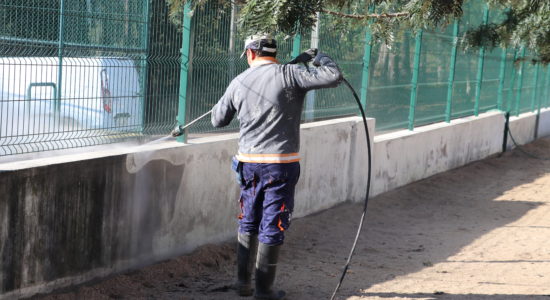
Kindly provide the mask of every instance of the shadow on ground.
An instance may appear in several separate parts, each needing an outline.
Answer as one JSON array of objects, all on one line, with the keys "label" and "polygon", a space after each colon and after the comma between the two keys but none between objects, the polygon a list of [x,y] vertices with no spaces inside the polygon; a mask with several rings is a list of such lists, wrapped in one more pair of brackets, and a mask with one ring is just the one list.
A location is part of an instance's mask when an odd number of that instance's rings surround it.
[{"label": "shadow on ground", "polygon": [[[472,294],[449,294],[441,293],[425,294],[419,293],[415,294],[397,293],[369,293],[362,296],[367,297],[374,299],[402,299],[425,300],[494,300],[527,300],[525,299],[534,300],[545,300],[550,299],[550,295],[521,295],[517,294],[505,295],[494,295]],[[354,300],[351,297],[350,300]]]}]

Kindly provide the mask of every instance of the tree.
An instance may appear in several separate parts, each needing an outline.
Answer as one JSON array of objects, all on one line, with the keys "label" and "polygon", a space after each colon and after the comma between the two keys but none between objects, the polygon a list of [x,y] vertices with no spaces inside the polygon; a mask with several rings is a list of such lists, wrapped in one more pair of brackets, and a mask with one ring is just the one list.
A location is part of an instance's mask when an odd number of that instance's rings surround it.
[{"label": "tree", "polygon": [[[307,32],[315,23],[317,11],[339,17],[340,22],[347,22],[351,26],[369,26],[373,34],[374,42],[384,42],[390,46],[397,35],[408,29],[415,31],[422,29],[431,29],[445,26],[462,16],[462,6],[466,0],[276,0],[233,0],[242,6],[240,13],[240,24],[243,30],[250,34],[261,32],[276,32],[290,35]],[[500,22],[481,25],[464,33],[462,39],[465,48],[485,46],[486,47],[526,47],[535,55],[534,62],[550,63],[550,2],[546,0],[485,0],[491,8],[506,11],[505,17]],[[178,22],[181,18],[184,2],[190,1],[195,8],[206,1],[202,0],[166,0],[170,8],[172,20]],[[218,0],[223,3],[231,0]],[[373,11],[370,7],[377,7]]]},{"label": "tree", "polygon": [[535,63],[539,62],[547,65],[550,61],[550,3],[546,0],[489,0],[488,4],[494,8],[504,10],[505,14],[504,18],[499,22],[483,25],[468,31],[464,34],[463,41],[466,46],[479,47],[479,46],[494,47],[498,46],[505,47],[525,47],[535,54],[533,61]]}]

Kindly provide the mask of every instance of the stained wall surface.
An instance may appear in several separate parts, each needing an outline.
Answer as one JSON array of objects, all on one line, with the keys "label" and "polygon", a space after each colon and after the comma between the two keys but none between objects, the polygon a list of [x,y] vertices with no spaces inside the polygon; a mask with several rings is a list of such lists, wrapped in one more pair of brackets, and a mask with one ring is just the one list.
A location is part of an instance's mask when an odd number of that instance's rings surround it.
[{"label": "stained wall surface", "polygon": [[[230,169],[230,159],[237,149],[237,134],[226,134],[190,140],[187,145],[173,141],[130,148],[118,148],[97,152],[54,157],[22,162],[0,164],[0,299],[26,296],[60,287],[71,285],[186,253],[203,244],[221,242],[236,236],[239,188]],[[374,119],[369,120],[369,131],[372,144],[372,196],[498,153],[502,148],[505,119],[502,112],[489,112],[479,116],[454,120],[450,123],[438,123],[416,128],[412,131],[398,131],[374,136]],[[301,131],[301,176],[297,186],[294,217],[300,217],[326,209],[345,201],[363,201],[367,183],[368,155],[364,129],[360,117],[339,119],[303,124]],[[511,121],[511,127],[522,141],[533,132],[532,114],[524,114]],[[543,112],[539,121],[539,134],[550,132],[550,114]]]}]

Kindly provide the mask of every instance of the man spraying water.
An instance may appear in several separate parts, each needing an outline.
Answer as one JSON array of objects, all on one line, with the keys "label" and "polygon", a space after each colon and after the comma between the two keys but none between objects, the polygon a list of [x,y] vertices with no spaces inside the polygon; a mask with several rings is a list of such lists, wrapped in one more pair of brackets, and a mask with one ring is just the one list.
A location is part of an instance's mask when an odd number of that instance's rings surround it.
[{"label": "man spraying water", "polygon": [[[279,64],[276,59],[277,47],[275,39],[268,35],[252,36],[245,41],[245,49],[242,56],[246,55],[250,68],[239,75],[231,82],[223,96],[213,108],[211,119],[213,126],[220,127],[228,125],[236,113],[240,123],[239,148],[238,153],[233,160],[233,168],[237,173],[238,181],[241,187],[237,258],[237,293],[242,296],[252,296],[252,267],[255,256],[255,288],[254,295],[256,299],[284,299],[286,292],[273,290],[279,251],[284,241],[284,233],[289,227],[294,205],[295,186],[300,175],[299,154],[300,137],[299,132],[303,104],[306,93],[310,90],[323,88],[336,87],[342,80],[342,75],[338,67],[331,58],[311,48],[298,56],[288,64]],[[296,64],[301,63],[305,64],[313,60],[313,67],[309,68]]]}]

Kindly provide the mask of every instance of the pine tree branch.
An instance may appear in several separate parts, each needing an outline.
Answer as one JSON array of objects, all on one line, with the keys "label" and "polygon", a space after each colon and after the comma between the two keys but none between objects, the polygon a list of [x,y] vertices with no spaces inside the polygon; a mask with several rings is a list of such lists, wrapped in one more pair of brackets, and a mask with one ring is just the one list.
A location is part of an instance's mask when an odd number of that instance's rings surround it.
[{"label": "pine tree branch", "polygon": [[357,15],[353,14],[347,14],[339,12],[330,11],[322,8],[321,12],[333,15],[340,17],[347,18],[356,19],[361,20],[359,19],[374,18],[380,19],[387,18],[394,18],[407,16],[411,15],[408,12],[389,13],[375,14]]}]

